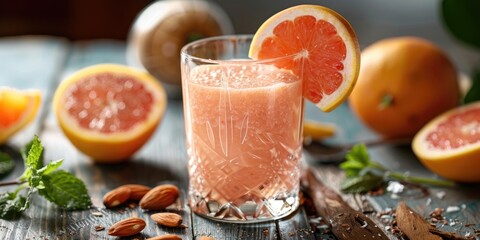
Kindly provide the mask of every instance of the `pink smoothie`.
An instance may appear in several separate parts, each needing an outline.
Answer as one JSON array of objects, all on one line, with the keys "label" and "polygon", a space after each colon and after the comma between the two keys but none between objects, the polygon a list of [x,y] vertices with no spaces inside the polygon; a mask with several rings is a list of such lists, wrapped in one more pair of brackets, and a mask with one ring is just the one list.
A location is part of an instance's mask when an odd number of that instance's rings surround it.
[{"label": "pink smoothie", "polygon": [[221,203],[229,202],[240,204],[253,199],[260,201],[271,198],[278,198],[298,190],[302,137],[303,102],[301,81],[289,71],[279,69],[270,65],[238,64],[197,66],[187,73],[188,81],[184,84],[186,131],[189,156],[190,184],[199,192],[194,193],[207,200],[212,199]]}]

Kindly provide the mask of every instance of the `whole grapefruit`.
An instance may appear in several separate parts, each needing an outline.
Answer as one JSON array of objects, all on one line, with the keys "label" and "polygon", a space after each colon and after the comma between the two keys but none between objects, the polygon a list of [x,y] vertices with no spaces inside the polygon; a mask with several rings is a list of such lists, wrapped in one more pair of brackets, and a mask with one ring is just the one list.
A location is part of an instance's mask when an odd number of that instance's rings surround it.
[{"label": "whole grapefruit", "polygon": [[385,137],[393,138],[398,137],[412,137],[430,120],[441,113],[458,105],[460,98],[460,93],[456,69],[445,52],[430,41],[415,37],[398,37],[379,40],[363,50],[361,57],[362,62],[357,83],[349,98],[349,104],[352,110],[365,125]]}]

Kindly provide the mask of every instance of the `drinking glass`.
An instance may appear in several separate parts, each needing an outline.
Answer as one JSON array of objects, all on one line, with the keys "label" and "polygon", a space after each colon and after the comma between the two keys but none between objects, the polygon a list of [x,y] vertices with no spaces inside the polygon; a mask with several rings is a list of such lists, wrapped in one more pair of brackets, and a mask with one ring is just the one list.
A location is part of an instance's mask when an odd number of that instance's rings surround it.
[{"label": "drinking glass", "polygon": [[189,205],[195,213],[217,220],[235,222],[253,222],[277,219],[285,216],[296,210],[299,205],[298,193],[302,146],[302,131],[304,106],[301,77],[283,68],[297,59],[293,56],[262,60],[254,60],[247,58],[252,36],[248,35],[234,35],[208,38],[193,42],[182,48],[181,55],[182,86],[188,162],[189,184]]}]

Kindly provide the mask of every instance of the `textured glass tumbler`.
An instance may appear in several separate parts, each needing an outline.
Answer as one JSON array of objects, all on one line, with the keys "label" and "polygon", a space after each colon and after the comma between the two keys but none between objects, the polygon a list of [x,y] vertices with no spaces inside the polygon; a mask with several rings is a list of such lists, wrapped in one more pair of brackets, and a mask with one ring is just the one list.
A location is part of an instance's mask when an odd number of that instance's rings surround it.
[{"label": "textured glass tumbler", "polygon": [[195,213],[218,220],[236,222],[252,222],[278,219],[291,213],[297,209],[299,204],[298,196],[302,146],[302,132],[304,101],[302,95],[302,82],[298,76],[281,67],[298,60],[293,56],[262,60],[252,60],[247,58],[252,36],[246,35],[207,38],[190,43],[183,48],[181,54],[182,85],[189,174],[189,205]]}]

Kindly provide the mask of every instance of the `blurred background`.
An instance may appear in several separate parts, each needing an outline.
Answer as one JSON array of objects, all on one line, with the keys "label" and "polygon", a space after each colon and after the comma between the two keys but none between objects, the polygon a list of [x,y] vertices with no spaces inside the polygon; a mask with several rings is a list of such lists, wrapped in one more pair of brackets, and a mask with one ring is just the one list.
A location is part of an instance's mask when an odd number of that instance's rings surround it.
[{"label": "blurred background", "polygon": [[[253,33],[268,17],[281,10],[294,5],[310,3],[323,5],[335,10],[344,16],[353,26],[356,31],[362,48],[380,39],[388,37],[410,35],[426,38],[440,45],[452,58],[459,69],[470,73],[473,64],[479,60],[478,52],[454,39],[445,27],[441,18],[440,10],[441,0],[406,0],[396,1],[374,0],[313,0],[309,1],[289,0],[211,0],[223,9],[231,19],[236,33]],[[110,39],[126,40],[130,29],[136,17],[145,7],[153,2],[148,0],[39,0],[0,0],[0,37],[7,36],[30,35],[49,35],[65,37],[72,40]]]}]

